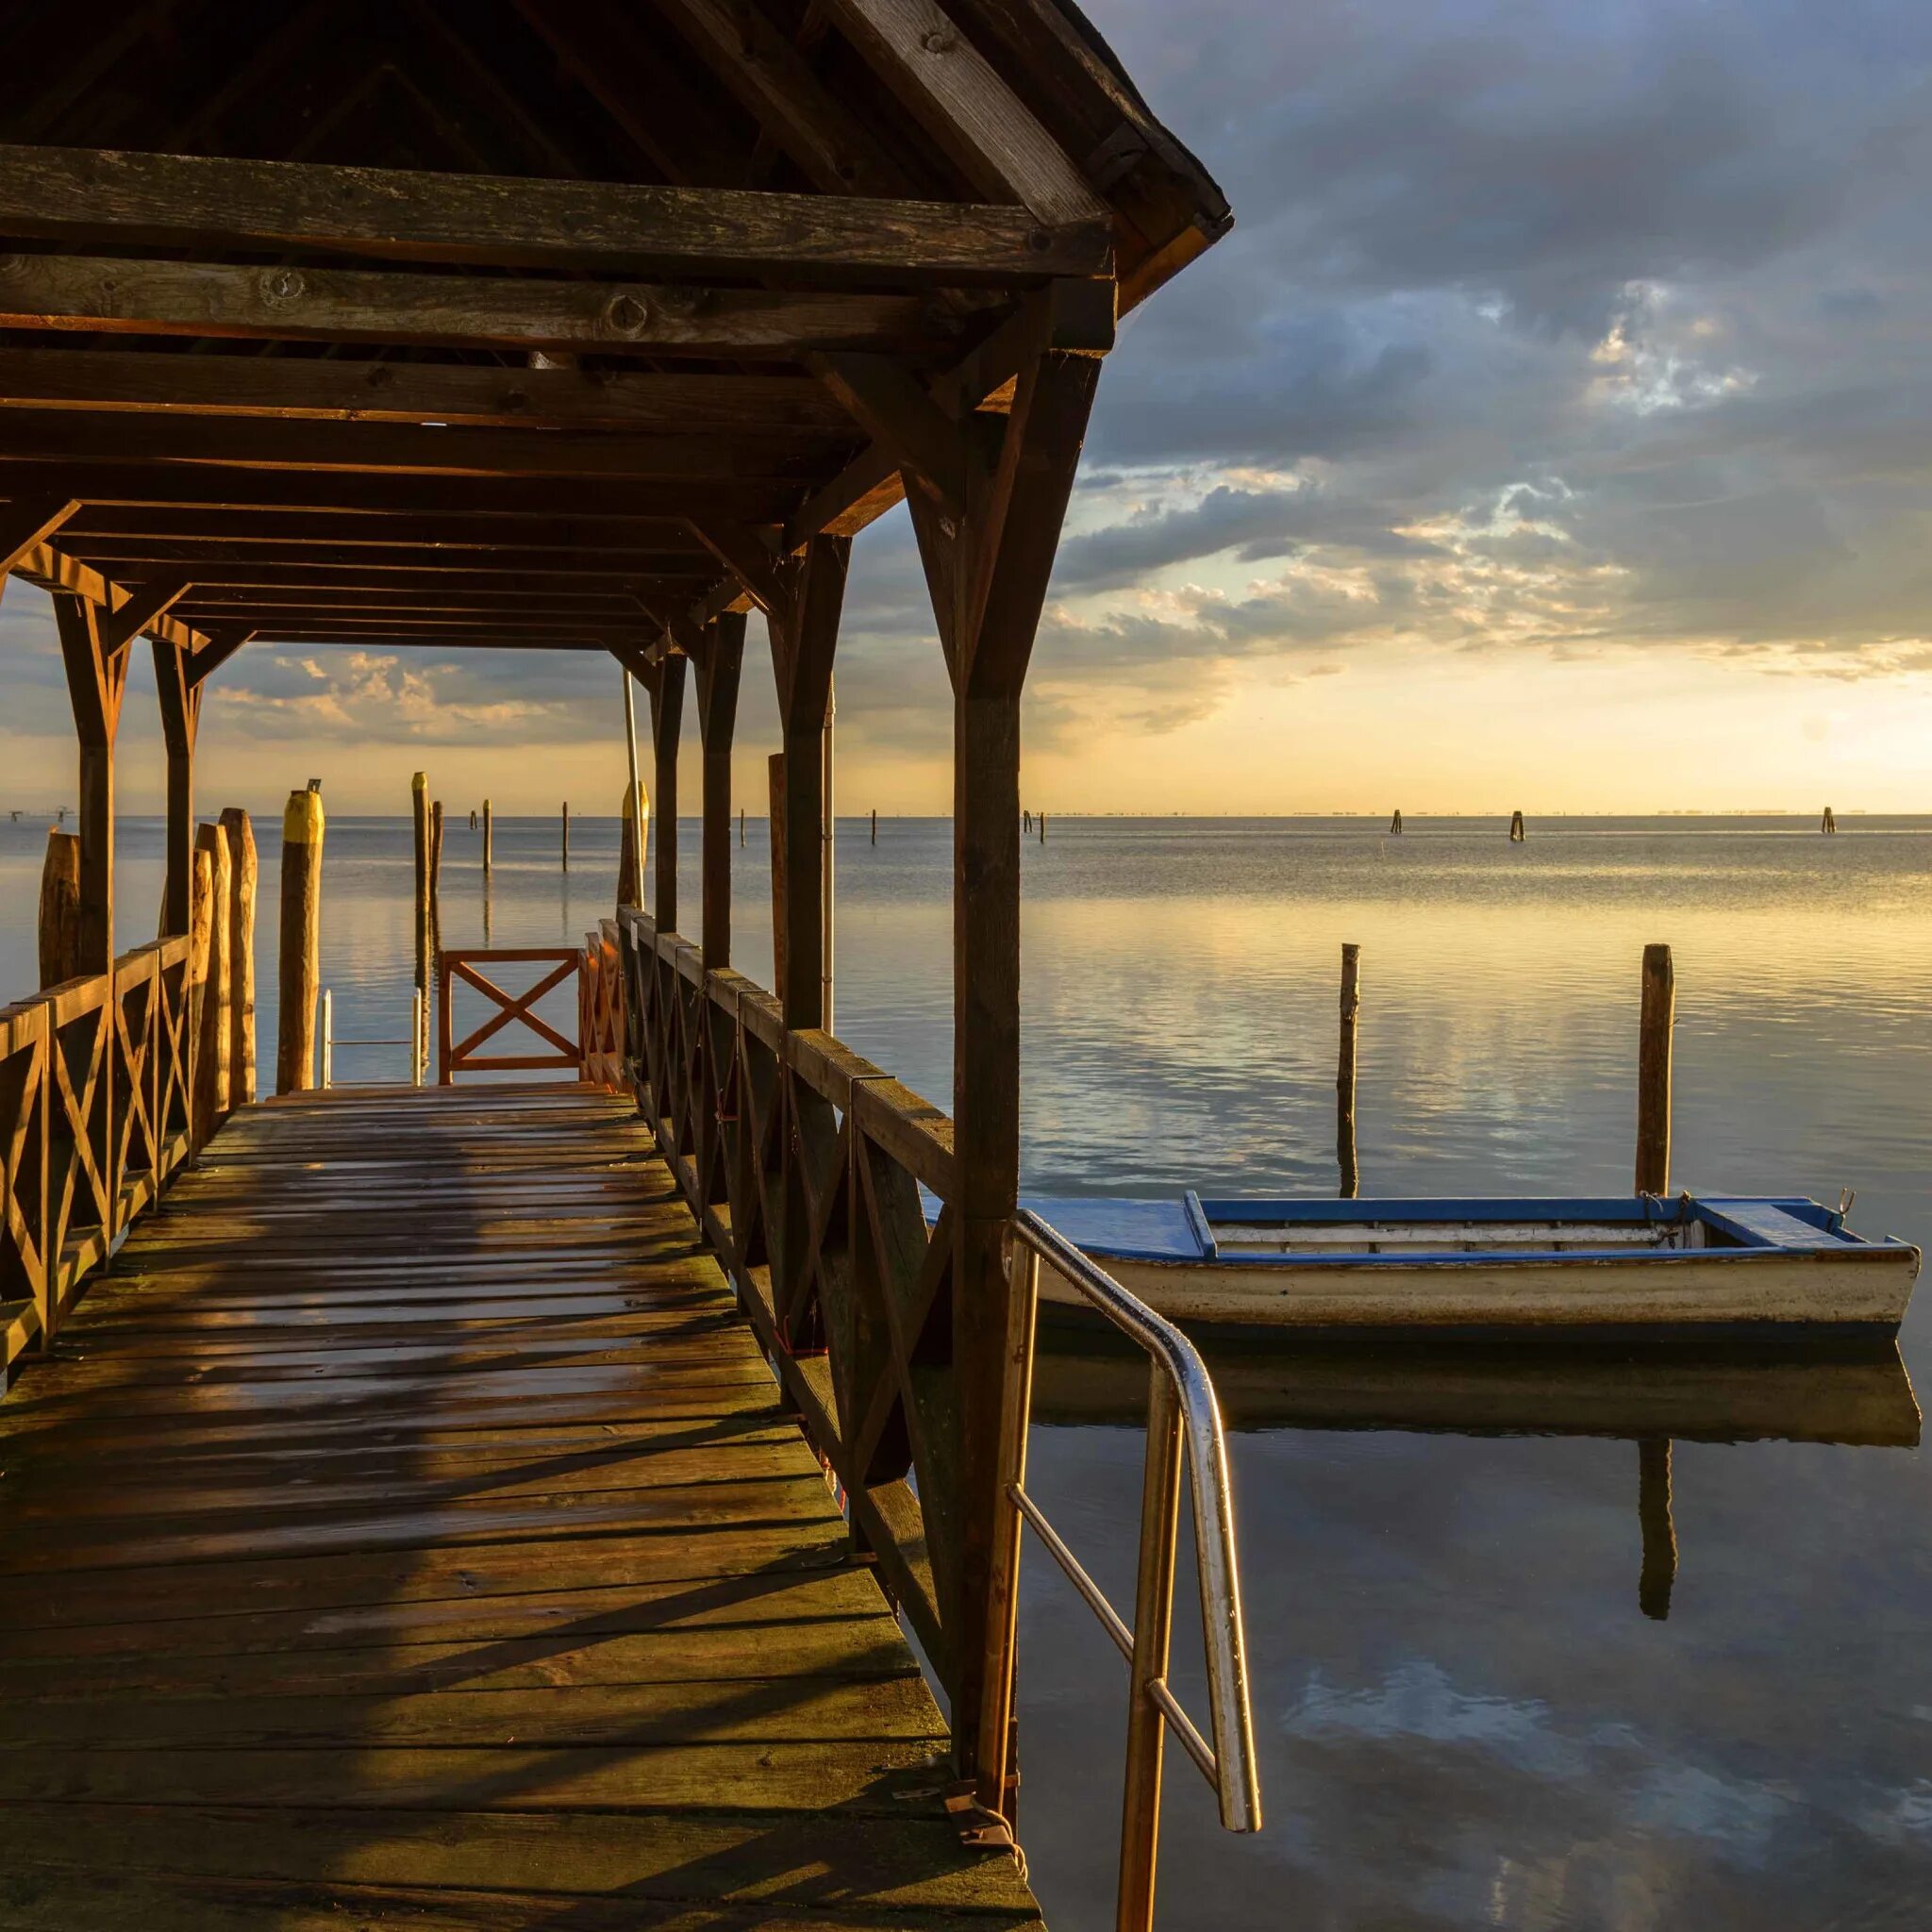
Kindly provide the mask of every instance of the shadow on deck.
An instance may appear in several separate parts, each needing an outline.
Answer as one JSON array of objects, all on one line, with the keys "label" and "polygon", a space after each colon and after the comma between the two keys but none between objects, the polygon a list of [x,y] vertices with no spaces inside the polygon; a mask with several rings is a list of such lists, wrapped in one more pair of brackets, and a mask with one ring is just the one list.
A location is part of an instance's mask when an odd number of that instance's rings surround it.
[{"label": "shadow on deck", "polygon": [[878,1588],[847,1558],[843,1524],[720,1272],[629,1103],[590,1089],[503,1087],[302,1097],[238,1113],[96,1283],[53,1351],[1,1405],[0,1789],[13,1851],[0,1878],[0,1924],[72,1931],[343,1927],[396,1921],[431,1932],[638,1928],[1038,1927],[1038,1911],[1009,1855],[964,1849],[943,1810],[945,1726]]}]

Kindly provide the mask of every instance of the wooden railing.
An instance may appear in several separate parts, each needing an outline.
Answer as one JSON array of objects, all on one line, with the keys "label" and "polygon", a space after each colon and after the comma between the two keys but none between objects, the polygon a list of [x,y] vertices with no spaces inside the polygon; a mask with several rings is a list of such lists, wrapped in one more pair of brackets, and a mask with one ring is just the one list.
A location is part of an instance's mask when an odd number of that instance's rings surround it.
[{"label": "wooden railing", "polygon": [[[534,1010],[537,1002],[582,972],[585,956],[575,947],[454,949],[440,954],[438,999],[438,1084],[451,1084],[458,1072],[558,1071],[581,1078],[583,1049],[580,1040],[568,1039]],[[459,983],[481,992],[494,1005],[495,1012],[460,1039],[456,1038],[453,993]],[[481,969],[508,964],[548,965],[553,969],[520,994],[507,993]],[[537,1036],[548,1049],[541,1053],[482,1053],[478,1050],[513,1024]]]},{"label": "wooden railing", "polygon": [[107,1258],[120,1234],[151,1203],[190,1153],[190,941],[184,936],[156,941],[118,958],[112,973],[73,979],[0,1011],[0,1371],[8,1370],[36,1337],[52,1339],[86,1275]]},{"label": "wooden railing", "polygon": [[[868,1552],[950,1693],[981,1660],[958,1635],[970,1626],[958,1524],[961,1422],[958,1379],[951,1373],[952,1124],[942,1112],[825,1032],[788,1030],[774,997],[734,970],[704,971],[698,947],[628,908],[618,915],[632,1086],[681,1189],[736,1284],[743,1307],[843,1497],[856,1541]],[[938,1205],[930,1225],[921,1189]]]},{"label": "wooden railing", "polygon": [[626,1054],[626,1026],[624,977],[616,922],[606,920],[594,932],[587,933],[579,981],[579,1032],[584,1080],[614,1089],[624,1087]]}]

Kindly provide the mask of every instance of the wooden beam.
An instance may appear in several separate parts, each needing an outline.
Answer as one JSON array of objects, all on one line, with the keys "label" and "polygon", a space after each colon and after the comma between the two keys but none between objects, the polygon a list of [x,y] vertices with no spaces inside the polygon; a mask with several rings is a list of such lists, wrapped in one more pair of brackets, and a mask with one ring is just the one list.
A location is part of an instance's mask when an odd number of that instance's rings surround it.
[{"label": "wooden beam", "polygon": [[189,461],[277,470],[297,469],[458,476],[596,476],[621,479],[795,480],[799,487],[851,450],[855,433],[789,432],[769,438],[743,438],[734,433],[685,436],[561,430],[534,434],[488,428],[117,415],[60,409],[14,409],[0,416],[8,458],[58,461]]},{"label": "wooden beam", "polygon": [[558,595],[660,589],[684,577],[710,581],[717,565],[708,552],[626,555],[599,553],[572,568],[555,551],[518,549],[454,551],[427,547],[418,551],[355,544],[330,546],[253,543],[188,543],[157,539],[63,539],[69,552],[126,582],[176,572],[204,586],[305,583],[361,584],[455,582],[551,591]]},{"label": "wooden beam", "polygon": [[21,500],[0,505],[0,578],[4,578],[24,558],[66,523],[80,507],[76,499],[54,497]]},{"label": "wooden beam", "polygon": [[965,474],[957,425],[933,399],[923,383],[901,363],[883,357],[846,352],[811,355],[806,363],[874,441],[884,445],[948,516],[957,518],[965,512]]},{"label": "wooden beam", "polygon": [[[52,592],[68,592],[94,606],[103,613],[114,610],[126,601],[127,592],[92,567],[44,542],[17,561],[18,574]],[[153,628],[159,636],[191,649],[197,647],[203,640],[189,626],[167,614],[154,622]]]},{"label": "wooden beam", "polygon": [[578,368],[518,369],[336,358],[266,358],[253,354],[191,355],[156,351],[0,347],[0,408],[58,407],[88,410],[542,429],[614,429],[677,434],[721,431],[776,436],[847,426],[846,413],[818,382],[803,375],[587,371]]},{"label": "wooden beam", "polygon": [[571,518],[533,514],[512,521],[401,511],[351,521],[333,511],[287,511],[251,508],[236,511],[159,506],[133,508],[85,504],[62,532],[62,546],[87,553],[96,538],[177,542],[187,547],[213,543],[240,548],[325,546],[331,553],[350,544],[368,551],[392,550],[400,562],[444,555],[463,564],[485,563],[497,551],[560,552],[605,566],[611,558],[654,558],[670,552],[706,559],[709,555],[691,538],[683,515],[613,521],[606,517]]},{"label": "wooden beam", "polygon": [[[0,234],[58,241],[222,251],[312,251],[414,261],[633,274],[841,277],[916,284],[1019,281],[1110,272],[1111,242],[1104,208],[1053,180],[1050,157],[1033,154],[991,94],[974,142],[1043,200],[1036,217],[1009,207],[599,183],[79,149],[0,147]],[[931,74],[920,82],[922,97],[954,100],[958,78]],[[973,86],[971,63],[957,59],[953,69]]]},{"label": "wooden beam", "polygon": [[[453,569],[410,570],[395,567],[341,567],[313,562],[259,563],[195,568],[194,603],[231,601],[252,591],[285,597],[291,592],[375,596],[491,596],[511,601],[543,599],[576,606],[617,602],[636,613],[646,580],[635,576],[475,571]],[[136,574],[123,565],[121,574],[131,580]]]},{"label": "wooden beam", "polygon": [[309,341],[346,343],[784,359],[812,348],[857,347],[915,349],[943,345],[954,334],[945,311],[919,294],[668,287],[655,284],[551,280],[339,268],[16,254],[0,257],[0,326],[23,329],[212,339]]},{"label": "wooden beam", "polygon": [[825,0],[834,22],[978,190],[991,197],[1018,201],[1050,229],[1110,224],[1110,211],[1051,136],[935,0]]},{"label": "wooden beam", "polygon": [[102,612],[98,625],[103,649],[111,655],[126,648],[139,634],[158,627],[159,620],[186,595],[192,587],[188,580],[178,578],[131,586],[125,602],[110,612]]},{"label": "wooden beam", "polygon": [[457,625],[432,629],[417,626],[390,630],[363,625],[344,625],[325,621],[256,625],[251,635],[255,641],[285,645],[335,644],[365,649],[399,649],[414,647],[441,649],[498,648],[525,650],[602,652],[625,640],[572,627],[549,633],[505,629],[487,619],[477,619],[474,628]]},{"label": "wooden beam", "polygon": [[[0,490],[12,499],[64,491],[91,505],[199,508],[230,511],[289,508],[377,515],[457,515],[488,519],[579,517],[630,521],[698,516],[781,523],[804,493],[798,485],[758,480],[733,482],[574,478],[428,477],[375,473],[258,470],[209,464],[128,464],[7,460],[5,441],[0,439]],[[343,531],[353,541],[380,540],[377,531]]]},{"label": "wooden beam", "polygon": [[657,636],[657,629],[635,616],[626,619],[605,613],[582,614],[527,609],[436,610],[425,608],[358,608],[311,605],[276,609],[252,606],[229,613],[230,621],[250,623],[260,636],[285,638],[295,630],[327,630],[348,635],[420,635],[431,642],[443,636],[482,629],[504,636],[524,635],[540,644],[550,636],[603,641],[607,638],[627,639],[641,645]]},{"label": "wooden beam", "polygon": [[249,628],[238,626],[229,629],[210,632],[208,641],[190,661],[187,668],[187,679],[191,689],[197,689],[210,675],[254,638],[256,632]]},{"label": "wooden beam", "polygon": [[781,558],[758,529],[718,519],[710,519],[702,524],[693,520],[689,527],[734,575],[749,597],[768,615],[782,606],[787,595]]}]

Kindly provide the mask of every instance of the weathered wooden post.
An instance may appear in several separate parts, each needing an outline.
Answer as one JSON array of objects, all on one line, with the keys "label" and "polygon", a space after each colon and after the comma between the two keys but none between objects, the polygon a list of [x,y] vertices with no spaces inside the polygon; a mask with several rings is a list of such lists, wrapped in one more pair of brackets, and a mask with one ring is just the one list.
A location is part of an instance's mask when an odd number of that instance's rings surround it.
[{"label": "weathered wooden post", "polygon": [[1398,808],[1393,811],[1390,829],[1391,835],[1402,835],[1404,828],[1402,811]]},{"label": "weathered wooden post", "polygon": [[877,832],[878,815],[875,808],[871,810],[871,822],[870,830],[871,843],[875,846],[877,840]]},{"label": "weathered wooden post", "polygon": [[1340,1004],[1340,1044],[1337,1083],[1337,1142],[1341,1199],[1354,1199],[1359,1194],[1356,1124],[1356,1102],[1359,998],[1359,944],[1342,943]]},{"label": "weathered wooden post", "polygon": [[739,824],[740,838],[739,842],[741,849],[745,843],[745,808],[741,807],[741,809]]},{"label": "weathered wooden post", "polygon": [[193,839],[193,768],[201,697],[200,686],[189,682],[189,654],[175,643],[158,639],[153,641],[153,656],[166,758],[166,854],[161,936],[174,936],[189,932]]},{"label": "weathered wooden post", "polygon": [[568,801],[563,801],[561,808],[561,835],[560,855],[561,870],[567,873],[569,869],[570,854],[570,816]]},{"label": "weathered wooden post", "polygon": [[258,886],[258,858],[248,811],[233,807],[223,809],[220,822],[226,838],[230,873],[229,943],[230,1033],[228,1077],[230,1109],[253,1103],[257,1092],[257,1045],[255,926]]},{"label": "weathered wooden post", "polygon": [[1835,835],[1838,829],[1833,808],[1827,805],[1824,809],[1821,830],[1825,835]]},{"label": "weathered wooden post", "polygon": [[1674,964],[1670,946],[1651,943],[1644,948],[1641,970],[1635,1190],[1639,1194],[1662,1195],[1669,1191],[1673,1096],[1673,1039],[1674,1009]]},{"label": "weathered wooden post", "polygon": [[77,836],[50,828],[43,866],[39,907],[39,957],[40,985],[44,990],[78,975],[80,946],[80,841]]},{"label": "weathered wooden post", "polygon": [[1674,1525],[1672,1489],[1672,1442],[1669,1438],[1640,1438],[1640,1492],[1639,1508],[1642,1553],[1639,1590],[1640,1609],[1645,1617],[1661,1622],[1668,1618],[1679,1555]]},{"label": "weathered wooden post", "polygon": [[656,675],[647,685],[653,748],[655,835],[653,859],[653,921],[660,934],[678,930],[678,755],[683,715],[687,658],[673,654],[655,666]]},{"label": "weathered wooden post", "polygon": [[482,871],[486,879],[491,875],[493,864],[493,816],[491,800],[485,798],[482,808]]},{"label": "weathered wooden post", "polygon": [[[430,923],[429,850],[429,803],[425,772],[414,772],[410,780],[411,799],[413,877],[412,924],[413,941],[413,987],[420,1002],[429,985]],[[412,1028],[412,1069],[421,1065],[427,1049],[420,1025]]]},{"label": "weathered wooden post", "polygon": [[188,1044],[187,1087],[191,1158],[205,1143],[208,1131],[208,1104],[204,1083],[204,1040],[214,924],[214,857],[211,848],[198,841],[192,849],[189,874],[191,895],[187,1007],[184,1027]]},{"label": "weathered wooden post", "polygon": [[731,952],[731,880],[729,808],[732,755],[746,619],[743,614],[726,613],[707,626],[705,656],[699,664],[697,682],[698,718],[702,748],[701,936],[703,961],[708,971],[729,966]]},{"label": "weathered wooden post", "polygon": [[434,979],[441,955],[440,895],[440,870],[443,847],[444,808],[440,800],[432,800],[430,805],[428,885],[429,894],[431,973]]},{"label": "weathered wooden post", "polygon": [[[206,1145],[229,1109],[229,1074],[232,1031],[230,987],[232,917],[232,877],[226,835],[220,824],[204,824],[196,829],[196,891],[206,891],[207,904],[195,906],[192,931],[203,938],[203,970],[197,1012],[191,1139],[195,1151]],[[205,874],[200,860],[205,854],[208,863]]]},{"label": "weathered wooden post", "polygon": [[773,909],[774,974],[773,993],[783,1003],[787,975],[786,931],[786,908],[788,893],[787,859],[785,753],[772,753],[768,758],[770,869]]},{"label": "weathered wooden post", "polygon": [[62,592],[54,594],[53,602],[79,743],[79,972],[88,974],[111,973],[114,958],[113,881],[114,868],[114,746],[129,654],[103,650],[96,606],[82,597]]},{"label": "weathered wooden post", "polygon": [[284,815],[279,916],[279,999],[276,1092],[310,1091],[315,1085],[315,1019],[319,986],[319,934],[325,817],[320,791],[291,791]]},{"label": "weathered wooden post", "polygon": [[1039,842],[1043,845],[1046,841],[1047,830],[1047,815],[1042,811],[1038,816],[1038,831]]},{"label": "weathered wooden post", "polygon": [[647,841],[651,807],[641,781],[625,797],[621,806],[621,829],[618,894],[619,904],[641,908],[643,902],[642,852]]},{"label": "weathered wooden post", "polygon": [[1524,842],[1526,839],[1526,829],[1523,812],[1519,809],[1513,812],[1508,836],[1510,842]]}]

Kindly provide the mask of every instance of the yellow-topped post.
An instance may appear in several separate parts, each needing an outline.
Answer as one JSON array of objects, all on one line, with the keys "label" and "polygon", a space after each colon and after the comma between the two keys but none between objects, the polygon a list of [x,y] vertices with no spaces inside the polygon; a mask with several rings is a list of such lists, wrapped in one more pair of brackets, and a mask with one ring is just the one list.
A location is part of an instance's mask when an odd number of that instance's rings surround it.
[{"label": "yellow-topped post", "polygon": [[291,793],[284,813],[281,867],[279,997],[276,1092],[309,1091],[315,1086],[315,1022],[319,987],[319,931],[325,815],[319,786]]}]

